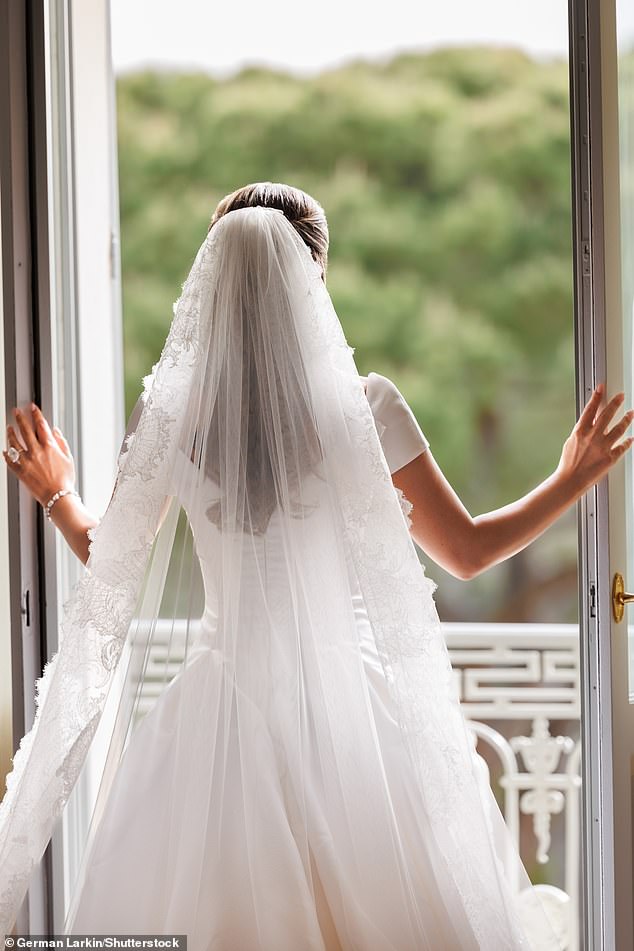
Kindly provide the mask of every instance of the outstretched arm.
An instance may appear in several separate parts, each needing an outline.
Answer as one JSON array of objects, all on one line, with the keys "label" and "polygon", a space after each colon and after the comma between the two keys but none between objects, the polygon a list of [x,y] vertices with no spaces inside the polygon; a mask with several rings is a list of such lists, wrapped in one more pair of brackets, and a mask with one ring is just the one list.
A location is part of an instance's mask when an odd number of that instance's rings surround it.
[{"label": "outstretched arm", "polygon": [[[15,415],[20,434],[10,425],[7,431],[8,445],[21,453],[14,463],[3,450],[3,454],[8,467],[20,480],[38,502],[44,506],[58,490],[75,490],[75,470],[74,461],[67,442],[60,430],[56,426],[52,429],[38,407],[32,404],[30,414],[23,410],[15,409]],[[87,534],[88,529],[98,524],[98,519],[87,510],[77,495],[68,494],[57,500],[51,508],[51,520],[60,530],[71,549],[84,564],[88,558],[89,540]]]},{"label": "outstretched arm", "polygon": [[[59,489],[74,491],[75,485],[75,467],[73,457],[66,439],[57,427],[51,428],[41,411],[35,404],[31,404],[30,414],[24,410],[14,410],[19,432],[11,425],[7,430],[8,445],[21,453],[17,462],[13,462],[3,450],[3,455],[8,467],[20,480],[37,501],[44,506]],[[61,532],[72,551],[85,565],[89,555],[89,545],[88,530],[98,524],[99,520],[83,504],[77,495],[69,494],[58,499],[51,508],[51,521]],[[133,411],[129,421],[126,436],[133,431],[141,411],[140,399]],[[159,520],[159,528],[166,514],[171,499],[167,498]]]},{"label": "outstretched arm", "polygon": [[612,398],[604,408],[600,409],[604,388],[599,384],[564,445],[557,469],[531,492],[516,501],[488,513],[472,517],[445,477],[428,449],[392,475],[393,482],[413,504],[411,533],[416,543],[440,565],[458,578],[469,579],[520,551],[541,534],[589,488],[601,479],[634,442],[631,437],[621,441],[634,416],[631,410],[610,429],[608,428],[624,398],[622,392]]}]

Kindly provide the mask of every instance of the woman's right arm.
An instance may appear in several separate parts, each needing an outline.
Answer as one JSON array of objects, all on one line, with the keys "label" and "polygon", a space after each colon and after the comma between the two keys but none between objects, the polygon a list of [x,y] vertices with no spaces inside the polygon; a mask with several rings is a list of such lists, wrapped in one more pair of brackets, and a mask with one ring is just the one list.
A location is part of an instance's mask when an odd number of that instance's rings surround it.
[{"label": "woman's right arm", "polygon": [[51,521],[61,532],[72,551],[85,565],[89,555],[89,543],[88,530],[96,526],[100,522],[85,507],[77,496],[67,495],[58,500],[51,509]]},{"label": "woman's right arm", "polygon": [[[75,491],[75,465],[68,443],[59,429],[50,427],[42,412],[35,404],[31,404],[31,415],[23,410],[14,410],[19,430],[19,436],[13,426],[9,426],[7,432],[9,446],[21,453],[14,463],[3,450],[3,455],[9,468],[41,505],[45,506],[55,493],[60,490]],[[85,565],[88,558],[89,546],[88,530],[97,525],[99,520],[87,509],[76,495],[68,494],[58,499],[50,509],[51,520],[61,532],[72,550]]]},{"label": "woman's right arm", "polygon": [[[73,493],[75,486],[75,467],[69,445],[58,427],[51,428],[41,411],[35,404],[31,404],[31,416],[23,410],[14,410],[19,429],[19,437],[12,425],[7,428],[8,444],[21,453],[18,462],[12,462],[4,450],[3,455],[8,467],[20,480],[37,501],[44,506],[59,489],[66,489]],[[61,532],[72,551],[85,565],[88,559],[90,542],[87,532],[99,524],[99,519],[87,509],[76,494],[68,494],[58,499],[51,508],[50,513],[52,522]],[[143,406],[140,396],[130,416],[124,439],[135,431]],[[158,527],[163,523],[171,498],[167,497],[160,516]]]}]

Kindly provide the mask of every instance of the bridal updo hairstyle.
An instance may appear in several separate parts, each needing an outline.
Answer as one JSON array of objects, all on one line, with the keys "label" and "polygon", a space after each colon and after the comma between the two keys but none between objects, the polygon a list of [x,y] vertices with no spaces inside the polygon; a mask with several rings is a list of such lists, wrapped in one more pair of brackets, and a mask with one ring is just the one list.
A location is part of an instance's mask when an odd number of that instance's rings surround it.
[{"label": "bridal updo hairstyle", "polygon": [[300,189],[282,183],[260,182],[244,186],[223,198],[219,203],[214,213],[208,231],[224,215],[235,210],[255,206],[275,208],[282,211],[309,249],[315,261],[323,268],[324,277],[326,272],[329,241],[328,225],[323,208],[315,199]]},{"label": "bridal updo hairstyle", "polygon": [[[275,474],[279,469],[279,461],[273,459],[259,406],[269,401],[269,390],[264,389],[251,361],[247,363],[244,386],[247,397],[243,415],[241,439],[247,447],[245,476],[248,502],[240,527],[243,531],[257,535],[265,533],[272,514],[278,506],[278,494]],[[274,208],[282,212],[306,245],[325,276],[329,239],[328,227],[324,210],[318,202],[302,190],[283,184],[262,182],[247,185],[224,197],[215,209],[208,231],[225,215],[236,210],[252,207]],[[314,420],[314,411],[307,401],[308,384],[298,382],[294,391],[280,390],[277,410],[281,429],[281,447],[285,461],[285,479],[288,483],[292,518],[306,515],[306,505],[296,505],[296,493],[300,490],[304,478],[318,467],[324,455]],[[205,470],[211,480],[220,485],[220,464],[217,448],[223,444],[217,411],[213,411],[206,443]],[[222,505],[219,499],[206,510],[207,517],[222,531]],[[295,363],[300,369],[299,344],[290,331],[285,342],[289,351],[296,349]],[[243,320],[249,321],[248,304],[243,314]],[[280,452],[280,446],[276,446],[275,453]]]}]

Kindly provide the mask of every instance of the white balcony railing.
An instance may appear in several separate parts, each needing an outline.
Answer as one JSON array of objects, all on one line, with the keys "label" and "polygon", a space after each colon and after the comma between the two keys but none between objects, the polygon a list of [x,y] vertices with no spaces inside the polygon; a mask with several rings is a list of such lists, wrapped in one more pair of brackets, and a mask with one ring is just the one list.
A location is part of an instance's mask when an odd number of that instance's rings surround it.
[{"label": "white balcony railing", "polygon": [[[579,934],[581,749],[580,738],[579,636],[577,625],[523,624],[470,624],[446,623],[442,626],[460,692],[463,710],[478,742],[478,750],[497,775],[491,777],[504,817],[531,877],[542,881],[536,886],[568,951],[579,951]],[[551,732],[552,721],[560,721],[560,731]],[[523,828],[522,818],[529,819],[530,831]],[[541,865],[549,875],[535,874]],[[525,925],[530,932],[530,919]]]},{"label": "white balcony railing", "polygon": [[[492,785],[509,829],[534,884],[567,951],[579,950],[580,824],[580,731],[579,642],[577,625],[547,624],[483,624],[443,623],[443,628],[460,692],[464,712],[477,741],[479,751],[489,768]],[[178,672],[182,659],[177,646],[183,633],[169,624],[156,630],[146,673],[145,691],[137,712],[140,716],[151,707],[164,682]],[[526,896],[525,928],[531,933],[530,896]],[[552,721],[560,723],[560,731],[551,732]]]}]

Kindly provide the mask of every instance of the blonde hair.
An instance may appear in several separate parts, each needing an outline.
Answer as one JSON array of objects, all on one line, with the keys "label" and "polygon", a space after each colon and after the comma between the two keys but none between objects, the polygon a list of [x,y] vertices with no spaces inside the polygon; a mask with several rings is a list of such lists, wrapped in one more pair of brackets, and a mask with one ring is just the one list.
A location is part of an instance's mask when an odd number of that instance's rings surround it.
[{"label": "blonde hair", "polygon": [[217,206],[210,223],[208,231],[225,214],[238,209],[255,206],[270,207],[281,210],[310,250],[313,257],[321,266],[325,276],[327,265],[329,238],[328,226],[324,210],[316,200],[300,189],[282,183],[260,182],[244,186],[224,197]]}]

